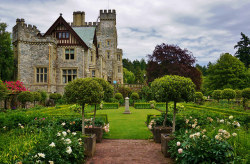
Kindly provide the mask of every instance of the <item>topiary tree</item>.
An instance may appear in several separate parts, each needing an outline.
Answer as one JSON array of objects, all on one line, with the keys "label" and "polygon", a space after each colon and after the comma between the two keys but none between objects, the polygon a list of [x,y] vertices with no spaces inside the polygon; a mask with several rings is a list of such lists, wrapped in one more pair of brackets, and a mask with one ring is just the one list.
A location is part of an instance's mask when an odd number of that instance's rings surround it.
[{"label": "topiary tree", "polygon": [[[104,92],[104,96],[103,100],[107,102],[110,102],[110,100],[113,96],[114,92],[114,88],[113,87],[110,83],[105,80],[101,78],[93,78],[93,80],[97,81],[102,87]],[[95,107],[93,119],[93,128],[95,125],[96,109],[96,107],[97,103],[96,105],[95,103]]]},{"label": "topiary tree", "polygon": [[244,109],[246,110],[248,108],[248,104],[247,103],[250,98],[250,88],[246,88],[242,90],[243,104]]},{"label": "topiary tree", "polygon": [[49,96],[49,98],[53,100],[56,105],[56,103],[57,101],[62,98],[62,95],[59,93],[51,93]]},{"label": "topiary tree", "polygon": [[212,97],[218,101],[219,103],[219,101],[222,97],[222,91],[220,90],[214,90],[212,94]]},{"label": "topiary tree", "polygon": [[230,99],[234,99],[236,95],[236,93],[233,89],[227,88],[228,89],[224,89],[222,92],[222,97],[223,99],[227,99],[229,104]]},{"label": "topiary tree", "polygon": [[115,95],[115,99],[117,99],[119,101],[123,99],[123,95],[120,93],[116,93]]},{"label": "topiary tree", "polygon": [[131,98],[133,101],[133,103],[137,100],[139,99],[139,94],[135,92],[133,92],[130,97],[131,97]]},{"label": "topiary tree", "polygon": [[24,92],[19,93],[17,97],[18,101],[20,101],[22,103],[22,107],[25,108],[26,108],[26,103],[29,102],[33,102],[34,101],[34,97],[32,93],[33,92],[27,91],[22,91]]},{"label": "topiary tree", "polygon": [[236,100],[236,103],[239,104],[240,104],[240,100],[242,97],[242,90],[235,90],[236,96],[235,95]]},{"label": "topiary tree", "polygon": [[32,92],[34,99],[34,107],[36,105],[36,101],[40,101],[41,99],[41,94],[38,92]]},{"label": "topiary tree", "polygon": [[157,79],[153,81],[151,85],[152,91],[154,96],[158,102],[166,102],[166,111],[165,118],[163,124],[163,126],[165,126],[167,118],[168,108],[168,102],[170,101],[174,101],[174,105],[173,122],[173,130],[171,131],[175,132],[175,121],[177,109],[176,106],[177,102],[185,101],[189,101],[193,99],[195,91],[195,85],[190,78],[187,78],[175,75],[167,75],[165,76]]},{"label": "topiary tree", "polygon": [[40,102],[44,105],[45,105],[45,101],[46,101],[48,94],[47,96],[47,92],[41,90],[37,91],[40,93],[41,97],[41,98]]},{"label": "topiary tree", "polygon": [[97,104],[101,102],[103,98],[104,94],[103,89],[99,83],[91,78],[83,78],[85,79],[80,78],[70,82],[66,85],[64,94],[67,101],[67,102],[72,103],[76,103],[82,106],[82,134],[85,134],[84,123],[84,110],[85,104]]},{"label": "topiary tree", "polygon": [[203,93],[201,92],[195,92],[195,102],[199,104],[200,104],[200,103],[203,99]]}]

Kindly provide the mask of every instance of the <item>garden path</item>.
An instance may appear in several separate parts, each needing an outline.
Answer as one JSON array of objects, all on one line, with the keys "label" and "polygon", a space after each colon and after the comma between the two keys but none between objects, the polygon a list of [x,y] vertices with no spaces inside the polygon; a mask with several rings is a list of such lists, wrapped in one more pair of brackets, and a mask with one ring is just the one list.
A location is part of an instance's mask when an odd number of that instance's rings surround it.
[{"label": "garden path", "polygon": [[171,164],[173,163],[172,159],[168,158],[164,158],[163,154],[161,152],[161,145],[148,140],[121,140],[105,139],[101,142],[103,143],[98,143],[96,146],[96,152],[93,158],[91,158],[87,160],[87,164],[126,164],[142,164],[140,163],[147,164],[152,164],[150,163],[159,164]]}]

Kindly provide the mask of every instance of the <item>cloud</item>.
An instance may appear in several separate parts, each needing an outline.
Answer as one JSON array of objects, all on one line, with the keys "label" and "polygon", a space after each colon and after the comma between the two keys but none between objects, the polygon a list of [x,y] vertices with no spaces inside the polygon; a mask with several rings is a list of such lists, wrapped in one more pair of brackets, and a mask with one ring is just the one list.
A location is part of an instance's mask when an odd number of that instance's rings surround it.
[{"label": "cloud", "polygon": [[250,24],[249,20],[250,12],[250,4],[249,0],[243,0],[239,1],[231,0],[212,0],[208,1],[190,0],[170,0],[166,1],[160,0],[142,0],[138,1],[130,0],[108,0],[105,1],[101,0],[25,0],[19,1],[13,0],[9,0],[0,3],[0,21],[5,22],[9,25],[8,30],[9,32],[15,24],[16,18],[24,18],[26,23],[36,25],[41,32],[46,32],[62,12],[63,16],[68,22],[72,22],[72,15],[73,11],[85,11],[86,15],[86,21],[91,22],[96,21],[100,9],[116,8],[117,18],[118,46],[123,49],[124,57],[132,60],[146,58],[146,54],[152,54],[155,46],[162,43],[172,44],[176,44],[182,48],[191,51],[201,65],[205,65],[210,61],[214,62],[218,59],[221,53],[230,52],[228,53],[235,54],[234,46],[240,39],[240,31],[250,36]]}]

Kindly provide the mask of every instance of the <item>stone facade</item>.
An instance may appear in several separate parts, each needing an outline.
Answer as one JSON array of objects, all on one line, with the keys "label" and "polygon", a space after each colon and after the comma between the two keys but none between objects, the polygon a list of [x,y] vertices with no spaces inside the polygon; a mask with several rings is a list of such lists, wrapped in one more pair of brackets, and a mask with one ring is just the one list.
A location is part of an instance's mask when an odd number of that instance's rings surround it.
[{"label": "stone facade", "polygon": [[16,70],[15,75],[15,79],[23,82],[25,86],[32,91],[38,90],[44,90],[50,93],[58,92],[59,93],[63,93],[66,84],[76,78],[95,77],[103,78],[111,83],[116,83],[123,84],[122,50],[117,48],[116,14],[115,10],[100,10],[100,14],[97,22],[85,22],[85,13],[79,11],[73,13],[73,23],[67,23],[61,15],[49,29],[45,34],[41,34],[39,30],[34,26],[25,24],[24,19],[17,19],[16,24],[13,28],[13,46]]}]

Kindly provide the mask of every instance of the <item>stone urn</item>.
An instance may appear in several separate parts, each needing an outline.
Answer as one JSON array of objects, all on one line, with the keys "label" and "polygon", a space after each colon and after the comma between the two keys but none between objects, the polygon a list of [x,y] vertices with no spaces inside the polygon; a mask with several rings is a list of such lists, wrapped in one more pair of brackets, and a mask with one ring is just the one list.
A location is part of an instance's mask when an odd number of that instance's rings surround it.
[{"label": "stone urn", "polygon": [[102,141],[103,135],[103,131],[102,127],[94,127],[90,128],[85,128],[85,133],[88,134],[95,134],[96,136],[96,142],[99,143]]},{"label": "stone urn", "polygon": [[94,134],[89,134],[91,135],[86,135],[84,138],[84,155],[88,157],[93,157],[96,150],[96,135]]},{"label": "stone urn", "polygon": [[161,134],[163,133],[167,134],[171,134],[172,132],[172,127],[166,127],[160,126],[162,127],[154,127],[153,131],[151,132],[153,132],[154,140],[156,143],[161,143]]},{"label": "stone urn", "polygon": [[170,158],[169,157],[172,155],[168,152],[169,148],[168,144],[172,139],[173,141],[174,137],[168,134],[162,133],[161,136],[161,152],[163,153],[164,157]]}]

